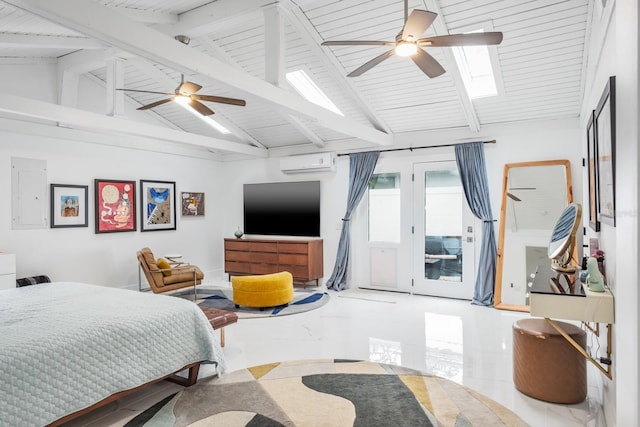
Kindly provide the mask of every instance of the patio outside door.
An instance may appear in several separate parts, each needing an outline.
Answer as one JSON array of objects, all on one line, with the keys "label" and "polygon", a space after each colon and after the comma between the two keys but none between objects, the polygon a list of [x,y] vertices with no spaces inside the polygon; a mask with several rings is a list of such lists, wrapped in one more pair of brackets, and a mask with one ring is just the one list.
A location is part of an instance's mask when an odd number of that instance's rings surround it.
[{"label": "patio outside door", "polygon": [[468,208],[455,161],[414,163],[414,235],[414,274],[413,293],[417,294],[471,300],[473,296],[475,281],[474,233],[476,226],[476,219]]}]

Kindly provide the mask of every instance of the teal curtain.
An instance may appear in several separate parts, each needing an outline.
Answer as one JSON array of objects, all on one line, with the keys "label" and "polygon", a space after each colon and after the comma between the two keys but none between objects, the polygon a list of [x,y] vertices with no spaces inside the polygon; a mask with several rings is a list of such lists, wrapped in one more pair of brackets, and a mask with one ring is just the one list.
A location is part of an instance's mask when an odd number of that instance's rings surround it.
[{"label": "teal curtain", "polygon": [[346,285],[347,271],[349,259],[350,227],[350,220],[353,212],[356,208],[366,191],[379,157],[380,151],[373,151],[371,152],[349,154],[350,163],[349,178],[349,188],[346,213],[342,219],[342,229],[337,252],[335,265],[332,273],[326,283],[327,288],[339,291],[344,289]]}]

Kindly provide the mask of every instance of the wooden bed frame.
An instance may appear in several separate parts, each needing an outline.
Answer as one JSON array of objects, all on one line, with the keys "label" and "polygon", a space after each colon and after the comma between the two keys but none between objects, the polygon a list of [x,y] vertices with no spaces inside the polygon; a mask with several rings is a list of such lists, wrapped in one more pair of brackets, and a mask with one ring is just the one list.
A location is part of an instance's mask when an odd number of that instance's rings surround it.
[{"label": "wooden bed frame", "polygon": [[[86,414],[98,408],[115,401],[123,397],[163,380],[167,380],[186,387],[196,384],[201,362],[197,362],[192,364],[187,365],[180,369],[172,373],[165,376],[130,389],[115,393],[96,403],[88,407],[65,416],[47,425],[51,427],[59,426],[76,418]],[[181,372],[188,369],[188,372],[186,378],[177,374]]]}]

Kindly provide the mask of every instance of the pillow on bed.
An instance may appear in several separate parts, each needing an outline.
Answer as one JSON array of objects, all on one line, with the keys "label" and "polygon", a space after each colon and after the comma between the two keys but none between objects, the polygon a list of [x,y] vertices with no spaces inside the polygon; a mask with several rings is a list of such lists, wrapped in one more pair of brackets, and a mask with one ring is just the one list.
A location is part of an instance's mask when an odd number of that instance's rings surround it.
[{"label": "pillow on bed", "polygon": [[[157,266],[161,269],[169,269],[172,267],[171,266],[167,260],[163,258],[158,258],[156,264],[157,262]],[[170,271],[164,271],[162,272],[164,276],[169,276],[173,273]]]}]

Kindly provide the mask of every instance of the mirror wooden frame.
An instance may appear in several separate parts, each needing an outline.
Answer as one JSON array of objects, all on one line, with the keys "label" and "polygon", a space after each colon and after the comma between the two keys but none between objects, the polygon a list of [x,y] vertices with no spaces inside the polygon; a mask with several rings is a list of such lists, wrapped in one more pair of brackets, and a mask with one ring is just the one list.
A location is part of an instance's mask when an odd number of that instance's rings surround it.
[{"label": "mirror wooden frame", "polygon": [[494,288],[494,307],[499,309],[526,312],[530,311],[528,305],[521,305],[502,302],[502,285],[504,261],[506,211],[508,182],[509,171],[514,168],[534,167],[560,165],[565,167],[567,204],[573,203],[573,197],[570,161],[565,159],[557,160],[534,161],[505,164],[503,174],[502,196],[500,216],[499,234],[497,260],[495,281]]}]

